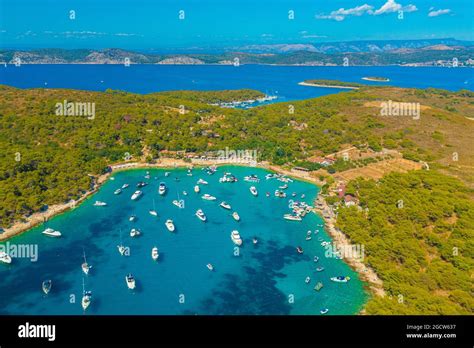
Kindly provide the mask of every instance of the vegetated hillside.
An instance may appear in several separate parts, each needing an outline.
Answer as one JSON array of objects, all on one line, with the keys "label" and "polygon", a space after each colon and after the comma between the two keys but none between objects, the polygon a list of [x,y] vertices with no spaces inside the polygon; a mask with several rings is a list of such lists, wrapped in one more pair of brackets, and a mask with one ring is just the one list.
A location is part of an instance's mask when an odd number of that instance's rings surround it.
[{"label": "vegetated hillside", "polygon": [[[150,160],[159,157],[161,150],[200,152],[228,148],[258,150],[261,160],[268,160],[276,164],[300,162],[315,154],[326,154],[338,151],[343,143],[380,150],[382,146],[400,150],[411,159],[428,161],[432,167],[438,167],[472,185],[472,138],[474,123],[465,117],[472,114],[472,92],[419,91],[411,89],[365,87],[360,90],[313,99],[288,103],[277,103],[247,110],[227,109],[211,106],[207,102],[238,100],[259,96],[258,92],[243,91],[203,92],[170,92],[141,95],[117,91],[95,92],[53,89],[18,89],[3,86],[0,90],[0,201],[1,225],[5,227],[22,216],[38,210],[45,204],[59,203],[75,198],[90,188],[90,179],[87,174],[99,175],[108,164],[123,160],[125,154],[129,153],[137,159],[146,147]],[[430,107],[421,112],[420,120],[398,116],[392,117],[380,116],[380,109],[376,103],[389,99],[419,102]],[[95,103],[96,114],[93,120],[83,116],[59,116],[55,114],[55,105],[64,101]],[[459,161],[450,161],[453,150],[458,152]],[[186,108],[183,114],[181,104]]]},{"label": "vegetated hillside", "polygon": [[351,239],[352,243],[365,245],[365,262],[372,267],[383,281],[387,296],[383,297],[374,296],[365,307],[368,314],[452,314],[474,314],[474,301],[472,295],[472,271],[474,267],[474,202],[470,196],[472,192],[456,179],[431,171],[414,171],[405,174],[391,173],[378,182],[361,179],[352,181],[347,188],[348,192],[358,197],[362,210],[352,207],[339,209],[337,224]]}]

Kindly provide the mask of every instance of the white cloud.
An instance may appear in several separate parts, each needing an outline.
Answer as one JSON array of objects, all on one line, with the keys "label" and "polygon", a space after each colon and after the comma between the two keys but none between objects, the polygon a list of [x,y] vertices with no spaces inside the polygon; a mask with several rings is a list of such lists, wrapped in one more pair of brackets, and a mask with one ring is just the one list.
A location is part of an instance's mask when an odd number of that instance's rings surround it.
[{"label": "white cloud", "polygon": [[413,12],[418,10],[416,6],[411,4],[407,5],[408,6],[403,6],[395,1],[396,0],[388,0],[382,7],[374,12],[373,15],[379,15],[388,13],[392,13],[400,11],[407,12]]},{"label": "white cloud", "polygon": [[400,11],[409,12],[413,12],[418,10],[416,6],[411,4],[404,6],[398,3],[394,0],[387,0],[387,2],[378,9],[374,11],[374,7],[370,5],[366,4],[354,7],[349,9],[341,8],[337,10],[333,11],[328,14],[322,14],[316,15],[316,19],[330,19],[338,21],[343,21],[347,17],[352,16],[373,15],[379,15],[397,12]]},{"label": "white cloud", "polygon": [[341,8],[337,10],[333,11],[328,15],[316,15],[316,18],[321,19],[332,19],[338,21],[342,21],[348,16],[360,16],[366,13],[372,13],[373,8],[374,7],[367,4],[363,5],[348,9]]},{"label": "white cloud", "polygon": [[448,14],[452,11],[449,9],[444,9],[434,10],[434,8],[431,8],[429,14],[428,12],[428,17],[435,17],[446,14]]}]

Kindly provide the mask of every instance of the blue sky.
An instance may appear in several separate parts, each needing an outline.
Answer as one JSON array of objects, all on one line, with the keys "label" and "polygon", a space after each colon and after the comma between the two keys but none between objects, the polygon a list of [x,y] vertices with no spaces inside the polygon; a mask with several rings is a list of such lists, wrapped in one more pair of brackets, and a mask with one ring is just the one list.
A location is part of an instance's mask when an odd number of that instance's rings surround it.
[{"label": "blue sky", "polygon": [[[69,48],[95,48],[118,47],[132,49],[165,49],[198,47],[217,48],[257,44],[308,43],[335,41],[445,38],[450,37],[463,40],[473,40],[474,0],[248,0],[0,0],[0,48],[33,48],[46,47]],[[184,20],[179,19],[179,10],[184,10]],[[294,19],[287,18],[290,10],[294,11]],[[70,10],[75,10],[75,19],[70,19]],[[398,19],[399,11],[403,11],[403,19]]]}]

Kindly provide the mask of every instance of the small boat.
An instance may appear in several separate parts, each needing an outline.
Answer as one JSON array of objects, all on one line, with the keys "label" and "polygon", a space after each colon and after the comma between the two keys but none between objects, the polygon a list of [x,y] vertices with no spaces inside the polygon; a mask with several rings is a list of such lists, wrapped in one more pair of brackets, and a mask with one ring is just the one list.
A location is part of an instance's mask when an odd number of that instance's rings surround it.
[{"label": "small boat", "polygon": [[48,295],[49,291],[50,292],[52,285],[52,281],[50,280],[46,280],[42,282],[42,290],[44,293],[44,294]]},{"label": "small boat", "polygon": [[266,192],[266,197],[270,197],[270,192]]},{"label": "small boat", "polygon": [[315,263],[319,261],[319,257],[318,256],[314,256],[314,259],[313,260]]},{"label": "small boat", "polygon": [[306,236],[305,240],[308,241],[309,241],[313,238],[310,236]]},{"label": "small boat", "polygon": [[230,210],[231,208],[231,206],[226,202],[224,201],[220,203],[220,206],[225,209]]},{"label": "small boat", "polygon": [[156,210],[149,210],[149,214],[156,217],[157,215],[158,217],[158,214]]},{"label": "small boat", "polygon": [[85,251],[83,251],[83,255],[84,261],[81,266],[82,270],[85,275],[88,275],[90,270],[92,267],[87,262],[86,258]]},{"label": "small boat", "polygon": [[232,215],[232,217],[235,219],[233,220],[240,221],[240,217],[238,213],[237,212],[233,212]]},{"label": "small boat", "polygon": [[288,186],[289,185],[285,184],[280,186],[279,187],[280,190],[284,190],[288,188]]},{"label": "small boat", "polygon": [[208,185],[208,182],[202,179],[199,179],[197,182],[198,186],[200,184],[204,185]]},{"label": "small boat", "polygon": [[314,290],[319,291],[321,291],[319,290],[323,287],[323,283],[322,282],[318,282],[314,288]]},{"label": "small boat", "polygon": [[201,198],[205,200],[213,201],[216,200],[216,197],[213,196],[209,194],[204,194]]},{"label": "small boat", "polygon": [[305,280],[305,283],[308,284],[309,284],[311,279],[308,275]]},{"label": "small boat", "polygon": [[246,176],[244,177],[244,181],[249,182],[258,182],[261,180],[256,176],[258,175],[251,174],[253,175]]},{"label": "small boat", "polygon": [[195,214],[201,221],[206,222],[207,218],[204,213],[201,209],[198,209]]},{"label": "small boat", "polygon": [[284,198],[286,197],[286,193],[282,191],[278,190],[276,190],[274,194],[276,198],[277,197],[280,198]]},{"label": "small boat", "polygon": [[183,191],[182,193],[185,197],[186,196],[188,195],[187,191]]},{"label": "small boat", "polygon": [[11,264],[12,260],[10,256],[6,253],[4,251],[0,251],[0,262],[7,264]]},{"label": "small boat", "polygon": [[200,192],[200,188],[197,184],[195,187],[194,185],[194,191],[195,193],[199,193]]},{"label": "small boat", "polygon": [[193,176],[192,169],[188,169],[187,172],[187,176]]},{"label": "small boat", "polygon": [[122,190],[120,187],[118,190],[117,188],[114,192],[115,195],[119,195],[122,191]]},{"label": "small boat", "polygon": [[285,214],[283,218],[287,220],[294,221],[302,221],[302,219],[299,215]]},{"label": "small boat", "polygon": [[129,273],[125,278],[127,286],[127,287],[131,290],[135,289],[136,285],[135,279],[131,273]]},{"label": "small boat", "polygon": [[236,230],[235,230],[231,232],[231,238],[235,245],[240,246],[242,245],[242,240],[238,231]]},{"label": "small boat", "polygon": [[147,174],[143,177],[146,179],[150,179],[151,177],[148,171]]},{"label": "small boat", "polygon": [[144,187],[148,185],[146,182],[138,182],[136,186],[138,188]]},{"label": "small boat", "polygon": [[250,192],[251,192],[253,196],[258,196],[258,192],[255,186],[251,186],[253,187],[250,187]]},{"label": "small boat", "polygon": [[316,268],[317,273],[318,272],[320,272],[324,271],[325,268],[323,267],[320,267]]},{"label": "small boat", "polygon": [[159,257],[159,252],[157,247],[153,247],[152,249],[151,256],[154,261],[157,261]]},{"label": "small boat", "polygon": [[107,206],[107,203],[100,201],[96,201],[94,204],[94,206]]},{"label": "small boat", "polygon": [[161,182],[159,185],[158,192],[160,195],[164,195],[166,192],[166,186],[164,182]]},{"label": "small boat", "polygon": [[254,243],[252,244],[257,244],[258,242],[257,238],[254,237],[252,241]]},{"label": "small boat", "polygon": [[179,208],[182,208],[180,209],[184,208],[184,200],[173,200],[172,203]]},{"label": "small boat", "polygon": [[324,315],[324,314],[328,313],[329,309],[327,308],[322,309],[320,310],[320,314]]},{"label": "small boat", "polygon": [[121,190],[125,189],[129,187],[129,184],[125,183],[127,184],[122,185],[121,189],[123,189]]},{"label": "small boat", "polygon": [[338,277],[334,277],[330,278],[331,281],[338,282],[347,283],[350,279],[350,277],[348,276],[336,276]]},{"label": "small boat", "polygon": [[129,221],[132,222],[136,221],[137,219],[138,218],[134,215],[133,215],[129,217]]},{"label": "small boat", "polygon": [[84,285],[84,277],[83,279],[83,294],[81,302],[82,307],[84,311],[89,307],[91,303],[92,293],[91,291],[86,291]]},{"label": "small boat", "polygon": [[297,253],[302,254],[303,254],[304,251],[303,251],[302,247],[298,246],[296,247]]},{"label": "small boat", "polygon": [[304,199],[305,198],[305,194],[302,194],[301,197],[301,199]]},{"label": "small boat", "polygon": [[168,177],[170,174],[170,172],[165,172],[165,177]]},{"label": "small boat", "polygon": [[117,247],[119,252],[122,256],[124,255],[126,250],[125,246],[121,245],[118,245]]},{"label": "small boat", "polygon": [[61,237],[61,233],[58,231],[56,231],[51,228],[49,228],[45,229],[42,233],[42,234],[52,237]]},{"label": "small boat", "polygon": [[214,269],[213,265],[209,263],[209,264],[206,265],[209,270],[211,271],[215,270]]},{"label": "small boat", "polygon": [[141,234],[140,230],[134,228],[132,229],[131,229],[130,233],[130,237],[136,237],[141,235]]},{"label": "small boat", "polygon": [[292,197],[296,197],[296,193],[294,191],[292,194]]},{"label": "small boat", "polygon": [[131,200],[136,200],[141,197],[143,193],[141,192],[143,191],[138,190],[137,191],[136,190],[132,196],[131,195]]},{"label": "small boat", "polygon": [[173,220],[169,219],[167,221],[166,219],[165,225],[170,232],[174,232],[175,230],[175,226]]}]

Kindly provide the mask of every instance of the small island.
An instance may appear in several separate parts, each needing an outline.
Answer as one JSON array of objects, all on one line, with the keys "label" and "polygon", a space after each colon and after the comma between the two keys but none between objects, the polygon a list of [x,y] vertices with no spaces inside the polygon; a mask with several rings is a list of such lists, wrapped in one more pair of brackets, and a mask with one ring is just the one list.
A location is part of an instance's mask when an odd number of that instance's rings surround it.
[{"label": "small island", "polygon": [[366,85],[358,83],[352,82],[347,82],[335,80],[324,80],[318,79],[314,80],[306,80],[297,84],[304,86],[320,87],[327,88],[349,89],[358,89],[361,87],[367,86]]},{"label": "small island", "polygon": [[362,80],[370,81],[375,82],[388,82],[391,81],[387,78],[383,77],[363,77]]}]

